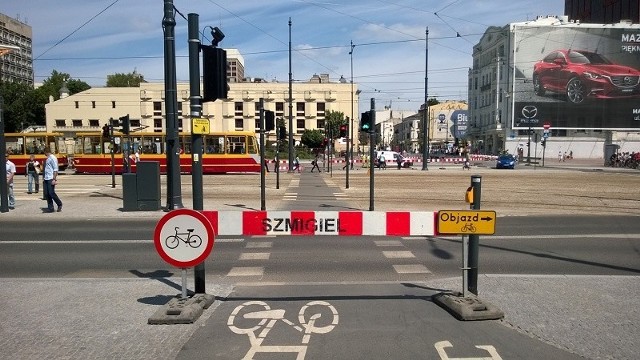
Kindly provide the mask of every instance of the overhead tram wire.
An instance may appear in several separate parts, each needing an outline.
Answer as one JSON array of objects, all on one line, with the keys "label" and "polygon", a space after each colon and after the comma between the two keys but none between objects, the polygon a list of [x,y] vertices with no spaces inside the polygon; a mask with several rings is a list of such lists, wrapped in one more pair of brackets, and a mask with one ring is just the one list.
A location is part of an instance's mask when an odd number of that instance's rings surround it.
[{"label": "overhead tram wire", "polygon": [[35,62],[35,60],[39,60],[39,58],[60,44],[73,35],[81,29],[86,25],[99,16],[114,5],[119,2],[119,0],[115,0],[110,4],[98,13],[92,17],[80,26],[74,30],[69,34],[57,42],[42,53],[33,59]]}]

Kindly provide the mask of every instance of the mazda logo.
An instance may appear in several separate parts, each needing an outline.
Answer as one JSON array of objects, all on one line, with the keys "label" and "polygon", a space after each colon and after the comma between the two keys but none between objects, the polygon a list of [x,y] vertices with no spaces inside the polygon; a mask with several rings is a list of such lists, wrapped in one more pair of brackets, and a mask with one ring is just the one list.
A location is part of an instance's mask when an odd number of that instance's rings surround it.
[{"label": "mazda logo", "polygon": [[527,105],[529,106],[524,106],[522,109],[522,114],[524,118],[531,119],[535,118],[537,115],[537,111],[538,111],[536,107],[532,105]]},{"label": "mazda logo", "polygon": [[629,76],[625,76],[623,80],[625,85],[630,85],[632,82],[633,81],[631,77]]}]

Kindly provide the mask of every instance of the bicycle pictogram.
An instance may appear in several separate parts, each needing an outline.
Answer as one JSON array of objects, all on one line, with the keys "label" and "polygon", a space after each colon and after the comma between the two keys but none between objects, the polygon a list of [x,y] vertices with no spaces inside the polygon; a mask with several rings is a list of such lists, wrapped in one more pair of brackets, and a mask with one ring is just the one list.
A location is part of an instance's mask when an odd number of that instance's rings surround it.
[{"label": "bicycle pictogram", "polygon": [[[187,233],[179,233],[179,227],[175,227],[175,234],[169,236],[165,239],[165,243],[168,249],[173,249],[177,248],[181,241],[187,245],[193,248],[198,248],[203,243],[202,238],[198,235],[192,234],[195,229],[187,229]],[[182,237],[186,235],[186,238]]]},{"label": "bicycle pictogram", "polygon": [[[249,338],[251,347],[243,358],[247,360],[252,359],[256,353],[297,353],[296,360],[304,360],[311,334],[326,334],[333,330],[340,320],[337,311],[330,303],[323,301],[312,301],[303,306],[298,313],[298,324],[286,319],[284,309],[273,309],[266,303],[262,301],[248,301],[235,308],[228,319],[227,325],[231,331],[237,334],[246,334]],[[284,346],[272,345],[262,345],[268,334],[279,321],[304,334],[301,341],[301,345]]]},{"label": "bicycle pictogram", "polygon": [[461,232],[465,233],[468,232],[472,232],[470,233],[476,232],[476,228],[473,223],[469,223],[471,222],[467,223],[461,228]]}]

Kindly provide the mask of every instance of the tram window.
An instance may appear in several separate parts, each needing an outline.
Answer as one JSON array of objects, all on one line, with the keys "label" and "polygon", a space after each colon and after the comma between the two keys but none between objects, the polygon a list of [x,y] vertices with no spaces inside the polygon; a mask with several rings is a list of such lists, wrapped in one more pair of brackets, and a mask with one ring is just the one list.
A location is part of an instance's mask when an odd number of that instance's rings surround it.
[{"label": "tram window", "polygon": [[224,136],[220,135],[205,135],[204,137],[205,149],[205,153],[210,154],[224,154]]},{"label": "tram window", "polygon": [[180,153],[189,154],[191,153],[191,137],[189,136],[180,136],[179,139],[179,145]]},{"label": "tram window", "polygon": [[39,136],[37,137],[30,137],[26,139],[28,143],[26,147],[27,151],[27,154],[44,154],[44,149],[46,141],[45,137]]},{"label": "tram window", "polygon": [[81,151],[85,154],[99,154],[103,153],[102,149],[102,145],[100,141],[100,136],[86,136],[82,138],[83,146]]},{"label": "tram window", "polygon": [[256,138],[252,136],[249,136],[248,140],[248,151],[250,154],[254,154],[258,152],[257,149],[257,147]]},{"label": "tram window", "polygon": [[227,139],[227,147],[228,145],[227,153],[239,154],[243,154],[246,153],[246,137],[244,136],[228,136]]}]

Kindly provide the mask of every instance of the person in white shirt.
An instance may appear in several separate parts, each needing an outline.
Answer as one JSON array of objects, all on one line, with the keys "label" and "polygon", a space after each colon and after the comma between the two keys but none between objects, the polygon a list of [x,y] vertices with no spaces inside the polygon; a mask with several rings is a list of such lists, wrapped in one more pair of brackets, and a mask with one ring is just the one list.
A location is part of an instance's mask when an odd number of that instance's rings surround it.
[{"label": "person in white shirt", "polygon": [[14,163],[10,161],[8,157],[9,155],[9,151],[6,151],[6,176],[8,188],[8,205],[9,209],[15,209],[15,201],[13,185],[13,179],[16,172],[16,168]]},{"label": "person in white shirt", "polygon": [[55,155],[51,153],[50,147],[45,147],[44,151],[46,156],[45,164],[44,169],[44,187],[45,187],[47,203],[48,207],[46,212],[54,212],[54,208],[53,203],[55,202],[58,207],[57,212],[62,212],[62,203],[58,196],[55,192],[55,187],[57,183],[58,173],[58,161]]}]

